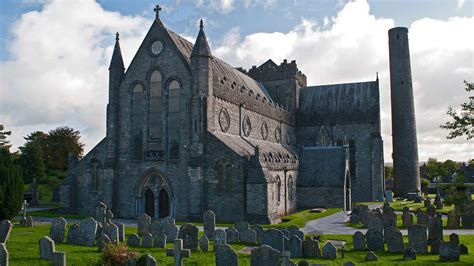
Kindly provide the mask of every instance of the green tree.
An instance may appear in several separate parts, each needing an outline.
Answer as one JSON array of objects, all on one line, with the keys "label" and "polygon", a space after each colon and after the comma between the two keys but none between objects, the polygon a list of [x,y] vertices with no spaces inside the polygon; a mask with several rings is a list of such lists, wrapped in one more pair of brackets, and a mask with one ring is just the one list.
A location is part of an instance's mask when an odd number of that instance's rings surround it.
[{"label": "green tree", "polygon": [[20,166],[13,161],[12,155],[8,150],[4,148],[0,148],[0,220],[7,219],[12,219],[21,209],[22,204],[23,200],[23,179],[21,171]]},{"label": "green tree", "polygon": [[80,132],[71,128],[67,127],[59,127],[50,131],[49,131],[45,141],[46,143],[43,151],[45,156],[46,165],[49,171],[67,171],[68,154],[71,153],[77,157],[81,157],[83,153],[83,149],[84,145],[80,140]]},{"label": "green tree", "polygon": [[23,172],[24,182],[28,184],[32,182],[35,177],[40,183],[45,178],[46,174],[44,159],[43,150],[39,143],[35,142],[26,142],[25,145],[19,148],[21,152],[20,161],[21,167]]},{"label": "green tree", "polygon": [[388,165],[384,166],[385,178],[386,179],[394,178],[393,177],[393,167],[391,166],[386,166]]},{"label": "green tree", "polygon": [[[474,138],[474,96],[469,96],[468,102],[462,103],[461,106],[461,110],[459,114],[457,112],[452,106],[449,106],[447,113],[452,119],[452,121],[440,126],[441,128],[449,130],[448,139],[452,139],[458,137],[466,136],[467,140]],[[464,80],[465,86],[465,90],[468,92],[474,91],[474,83],[470,83]]]},{"label": "green tree", "polygon": [[11,143],[7,140],[7,136],[11,135],[11,131],[5,131],[4,129],[4,125],[0,124],[0,148],[6,148],[7,150],[12,146],[8,143]]}]

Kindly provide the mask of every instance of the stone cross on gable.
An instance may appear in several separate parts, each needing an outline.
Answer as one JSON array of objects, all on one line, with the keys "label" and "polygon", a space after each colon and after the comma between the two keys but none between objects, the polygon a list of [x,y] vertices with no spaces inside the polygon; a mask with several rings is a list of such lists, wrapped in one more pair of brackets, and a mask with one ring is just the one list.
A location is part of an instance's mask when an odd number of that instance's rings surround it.
[{"label": "stone cross on gable", "polygon": [[184,257],[190,257],[191,253],[190,249],[183,249],[183,240],[181,239],[177,239],[175,240],[174,241],[174,249],[167,249],[167,256],[174,256],[174,266],[181,266],[183,265],[182,261]]},{"label": "stone cross on gable", "polygon": [[159,19],[159,12],[162,10],[160,6],[158,5],[157,4],[155,8],[154,9],[154,10],[156,13],[156,19]]}]

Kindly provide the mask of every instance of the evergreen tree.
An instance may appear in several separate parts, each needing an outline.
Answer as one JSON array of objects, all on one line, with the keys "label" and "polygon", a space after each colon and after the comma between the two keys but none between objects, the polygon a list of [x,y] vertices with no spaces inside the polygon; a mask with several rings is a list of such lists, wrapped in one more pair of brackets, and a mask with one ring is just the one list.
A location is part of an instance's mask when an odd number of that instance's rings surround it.
[{"label": "evergreen tree", "polygon": [[4,131],[4,125],[0,124],[0,148],[6,148],[8,150],[11,146],[8,141],[7,138],[8,135],[11,135],[11,131]]},{"label": "evergreen tree", "polygon": [[24,146],[20,147],[21,155],[20,159],[21,167],[23,172],[24,182],[28,184],[32,182],[35,177],[39,181],[43,180],[45,176],[45,166],[44,161],[43,150],[39,143],[35,142],[27,142]]},{"label": "evergreen tree", "polygon": [[23,198],[24,191],[23,190],[23,179],[21,171],[19,165],[15,163],[9,151],[5,148],[0,148],[0,220],[7,219],[12,219],[21,209]]}]

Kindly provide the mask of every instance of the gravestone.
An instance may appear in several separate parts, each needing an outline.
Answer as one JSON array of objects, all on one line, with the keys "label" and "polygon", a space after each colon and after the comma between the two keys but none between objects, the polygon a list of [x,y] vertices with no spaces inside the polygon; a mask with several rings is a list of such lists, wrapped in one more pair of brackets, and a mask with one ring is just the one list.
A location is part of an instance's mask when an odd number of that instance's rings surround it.
[{"label": "gravestone", "polygon": [[284,251],[282,254],[282,266],[295,266],[296,264],[290,260],[290,252],[288,251]]},{"label": "gravestone", "polygon": [[[280,265],[281,262],[280,257],[280,252],[277,250],[265,244],[257,248],[251,250],[251,260],[250,265],[253,266],[271,266]],[[265,240],[265,234],[264,236],[264,242]]]},{"label": "gravestone", "polygon": [[351,224],[359,224],[359,217],[358,215],[354,213],[355,214],[351,214],[349,221]]},{"label": "gravestone", "polygon": [[460,226],[460,219],[459,215],[456,214],[455,210],[452,210],[448,212],[447,227],[450,228],[459,228]]},{"label": "gravestone", "polygon": [[249,223],[245,221],[234,222],[234,228],[235,226],[236,230],[240,232],[241,231],[245,230],[249,228]]},{"label": "gravestone", "polygon": [[393,191],[389,190],[387,190],[386,193],[386,202],[393,202]]},{"label": "gravestone", "polygon": [[121,242],[125,240],[125,226],[124,224],[119,222],[117,222],[113,223],[116,225],[118,229],[118,233],[119,241]]},{"label": "gravestone", "polygon": [[104,234],[102,234],[97,241],[97,245],[99,252],[102,252],[105,247],[112,242],[108,236]]},{"label": "gravestone", "polygon": [[96,220],[94,218],[90,217],[83,220],[80,222],[78,238],[78,244],[84,246],[93,246],[96,236],[98,224]]},{"label": "gravestone", "polygon": [[418,212],[416,216],[417,216],[417,225],[428,225],[429,217],[429,215],[428,214],[421,211],[419,212]]},{"label": "gravestone", "polygon": [[39,240],[39,244],[40,258],[43,259],[50,260],[52,259],[52,255],[55,251],[55,244],[53,240],[50,237],[46,236]]},{"label": "gravestone", "polygon": [[147,233],[150,233],[151,219],[151,217],[146,214],[143,214],[138,217],[138,233],[139,235],[143,235]]},{"label": "gravestone", "polygon": [[468,254],[468,247],[462,243],[459,245],[460,250],[460,254]]},{"label": "gravestone", "polygon": [[470,213],[465,214],[461,215],[462,228],[465,229],[473,229],[474,227],[474,215]]},{"label": "gravestone", "polygon": [[185,224],[180,227],[178,235],[178,239],[182,239],[184,249],[188,249],[194,251],[198,250],[198,234],[199,230],[195,225],[191,224]]},{"label": "gravestone", "polygon": [[199,240],[199,247],[202,251],[206,252],[209,251],[209,240],[206,235],[202,235],[204,236]]},{"label": "gravestone", "polygon": [[174,266],[182,266],[183,264],[182,260],[186,257],[190,257],[191,255],[191,250],[189,249],[183,249],[183,243],[182,239],[175,239],[174,242],[174,248],[172,249],[167,249],[167,256],[173,256],[174,258]]},{"label": "gravestone", "polygon": [[367,249],[370,251],[384,251],[384,242],[382,233],[380,231],[372,230],[368,230],[365,235],[366,239]]},{"label": "gravestone", "polygon": [[439,254],[439,249],[440,245],[442,242],[441,240],[437,239],[438,240],[433,240],[430,244],[430,253],[433,254]]},{"label": "gravestone", "polygon": [[155,236],[154,241],[154,246],[158,248],[165,248],[166,246],[166,235],[162,233],[159,233]]},{"label": "gravestone", "polygon": [[10,221],[8,220],[2,220],[0,224],[0,243],[6,244],[8,240],[10,233],[12,229],[12,225]]},{"label": "gravestone", "polygon": [[119,241],[119,227],[112,223],[106,223],[103,228],[103,234],[105,234],[110,238],[111,242],[116,243],[120,242]]},{"label": "gravestone", "polygon": [[373,252],[369,251],[366,255],[365,257],[365,261],[377,261],[378,259],[378,258]]},{"label": "gravestone", "polygon": [[178,234],[178,229],[175,223],[175,219],[172,217],[168,216],[160,220],[160,232],[164,233],[166,235],[168,244],[169,243],[173,243],[176,238],[177,240]]},{"label": "gravestone", "polygon": [[[304,232],[303,232],[300,230],[299,229],[295,230],[290,230],[289,228],[290,236],[290,237],[294,235],[299,237],[302,241],[304,238]],[[296,225],[295,227],[297,228]]]},{"label": "gravestone", "polygon": [[25,223],[25,227],[33,227],[34,225],[34,221],[32,216],[27,216],[26,219]]},{"label": "gravestone", "polygon": [[436,240],[443,240],[443,234],[442,215],[437,213],[436,217],[430,218],[428,225],[428,243],[430,243]]},{"label": "gravestone", "polygon": [[95,220],[103,225],[106,221],[106,214],[107,206],[103,202],[99,202],[96,206],[95,211],[95,217],[94,215]]},{"label": "gravestone", "polygon": [[146,255],[142,255],[144,256],[145,266],[155,266],[157,265],[157,261],[156,260],[152,255],[148,254]]},{"label": "gravestone", "polygon": [[80,224],[78,223],[71,225],[68,230],[67,238],[66,240],[68,244],[73,245],[78,244],[79,238],[79,232]]},{"label": "gravestone", "polygon": [[290,237],[288,249],[290,253],[290,257],[293,258],[299,258],[303,256],[303,250],[302,241],[298,236],[294,235]]},{"label": "gravestone", "polygon": [[393,227],[390,227],[384,231],[384,237],[385,241],[387,244],[387,248],[388,252],[403,252],[405,248],[403,239],[402,234],[399,230]]},{"label": "gravestone", "polygon": [[9,264],[9,254],[5,243],[0,243],[0,265],[4,266],[2,265],[8,266]]},{"label": "gravestone", "polygon": [[141,239],[139,235],[137,234],[133,234],[129,236],[127,242],[128,246],[133,247],[139,247],[140,245]]},{"label": "gravestone", "polygon": [[369,215],[368,218],[367,222],[367,226],[368,230],[370,230],[382,232],[384,227],[384,224],[383,219],[377,216],[371,215]]},{"label": "gravestone", "polygon": [[[265,230],[264,229],[261,225],[255,224],[250,226],[250,229],[254,230],[256,233],[257,240],[257,244],[261,244],[263,239],[263,235]],[[290,232],[291,234],[291,231]]]},{"label": "gravestone", "polygon": [[418,254],[424,254],[428,253],[427,238],[426,226],[422,225],[413,225],[409,227],[408,228],[408,246],[413,248]]},{"label": "gravestone", "polygon": [[407,248],[406,248],[403,254],[404,261],[405,260],[416,260],[416,252],[413,248],[409,247]]},{"label": "gravestone", "polygon": [[328,259],[336,259],[337,255],[337,250],[335,246],[330,242],[328,241],[324,246],[322,250],[322,257]]},{"label": "gravestone", "polygon": [[67,223],[65,219],[61,217],[54,219],[51,224],[50,232],[49,233],[49,237],[55,241],[55,243],[62,243],[64,240],[64,238],[66,230]]},{"label": "gravestone", "polygon": [[215,246],[215,252],[216,266],[238,266],[238,257],[236,253],[234,252],[230,246],[226,244],[221,244],[223,245]]},{"label": "gravestone", "polygon": [[143,233],[142,239],[141,246],[145,248],[152,248],[154,245],[154,238],[152,234],[150,233],[145,233],[144,235]]},{"label": "gravestone", "polygon": [[217,229],[214,233],[214,246],[227,244],[226,237],[226,231],[225,231],[222,229]]},{"label": "gravestone", "polygon": [[112,220],[114,216],[111,210],[109,209],[106,210],[105,219],[105,223],[107,224],[111,224],[113,223]]},{"label": "gravestone", "polygon": [[436,207],[436,209],[442,209],[443,207],[443,203],[441,197],[442,196],[438,193],[437,192],[434,203]]},{"label": "gravestone", "polygon": [[245,229],[247,230],[239,231],[239,238],[240,242],[244,243],[255,244],[257,243],[257,235],[255,231],[251,229]]},{"label": "gravestone", "polygon": [[209,210],[205,212],[203,216],[203,221],[204,233],[210,241],[214,239],[215,225],[216,221],[214,212],[213,212],[210,210]]},{"label": "gravestone", "polygon": [[303,257],[308,258],[320,258],[321,256],[321,252],[320,248],[319,243],[318,241],[310,238],[311,237],[306,237],[304,241],[303,242]]},{"label": "gravestone", "polygon": [[288,238],[284,236],[284,250],[288,251],[289,249],[289,240],[290,242],[289,238]]},{"label": "gravestone", "polygon": [[104,232],[103,231],[103,227],[101,223],[97,223],[96,239],[97,241]]},{"label": "gravestone", "polygon": [[460,250],[459,245],[452,243],[448,242],[446,243],[442,243],[440,244],[439,253],[439,259],[440,261],[449,262],[454,262],[459,261],[460,257]]},{"label": "gravestone", "polygon": [[230,227],[225,230],[226,232],[226,241],[229,245],[230,244],[239,242],[239,235],[236,229],[231,227]]},{"label": "gravestone", "polygon": [[289,238],[290,234],[288,230],[284,228],[275,228],[278,230],[282,232],[284,236],[285,237]]},{"label": "gravestone", "polygon": [[267,245],[275,249],[281,253],[284,249],[284,244],[283,233],[280,231],[276,229],[273,228],[265,231],[263,236],[262,243],[263,245]]},{"label": "gravestone", "polygon": [[435,206],[431,205],[428,207],[427,208],[427,213],[429,217],[435,217],[436,215],[436,210]]},{"label": "gravestone", "polygon": [[66,253],[64,252],[57,252],[57,251],[52,254],[52,259],[51,261],[53,266],[66,266]]},{"label": "gravestone", "polygon": [[152,219],[152,221],[150,225],[150,233],[155,236],[163,231],[162,228],[161,224],[160,219]]},{"label": "gravestone", "polygon": [[453,233],[449,235],[450,242],[455,244],[459,244],[460,242],[459,243],[459,238],[458,234],[454,233]]},{"label": "gravestone", "polygon": [[366,250],[366,239],[364,234],[359,231],[358,231],[354,233],[353,238],[352,236],[353,242],[354,250],[362,251]]},{"label": "gravestone", "polygon": [[407,227],[413,225],[413,220],[414,218],[412,213],[406,212],[402,214],[402,220],[403,226]]}]

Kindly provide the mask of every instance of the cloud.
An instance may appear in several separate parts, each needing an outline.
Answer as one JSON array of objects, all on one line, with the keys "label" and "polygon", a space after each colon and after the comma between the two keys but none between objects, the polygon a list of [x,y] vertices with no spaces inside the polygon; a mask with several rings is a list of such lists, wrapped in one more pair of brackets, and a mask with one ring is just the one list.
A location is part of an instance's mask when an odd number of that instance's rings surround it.
[{"label": "cloud", "polygon": [[11,29],[12,40],[8,47],[11,59],[0,63],[1,80],[0,93],[2,101],[0,105],[0,120],[12,133],[11,140],[15,147],[23,143],[23,137],[35,130],[47,131],[58,126],[66,125],[81,130],[82,140],[87,143],[87,150],[93,147],[105,134],[105,105],[108,93],[108,66],[112,52],[116,30],[121,32],[121,45],[126,66],[131,60],[133,55],[131,51],[136,51],[144,36],[151,22],[141,17],[123,16],[119,13],[107,11],[94,1],[47,1],[42,10],[25,13],[15,22]]},{"label": "cloud", "polygon": [[[310,19],[304,19],[289,32],[256,33],[241,37],[237,28],[233,28],[224,36],[222,45],[213,50],[214,54],[236,66],[250,67],[264,63],[269,57],[278,63],[285,59],[297,61],[298,66],[307,76],[309,85],[363,81],[374,80],[377,71],[380,78],[382,131],[384,142],[385,161],[391,161],[391,114],[388,63],[388,30],[394,26],[394,20],[385,18],[377,18],[370,13],[370,5],[365,1],[353,1],[346,4],[336,16],[324,20],[322,27]],[[444,137],[448,134],[438,126],[448,119],[446,112],[448,105],[456,105],[468,99],[463,87],[463,80],[474,77],[473,61],[474,49],[474,35],[467,34],[474,26],[474,17],[469,18],[451,18],[443,21],[426,18],[415,21],[409,28],[409,33],[417,125],[420,160],[424,161],[431,157],[446,159],[465,160],[472,157],[473,143],[464,139],[448,140]]]},{"label": "cloud", "polygon": [[460,9],[464,6],[465,0],[457,0],[457,8]]}]

